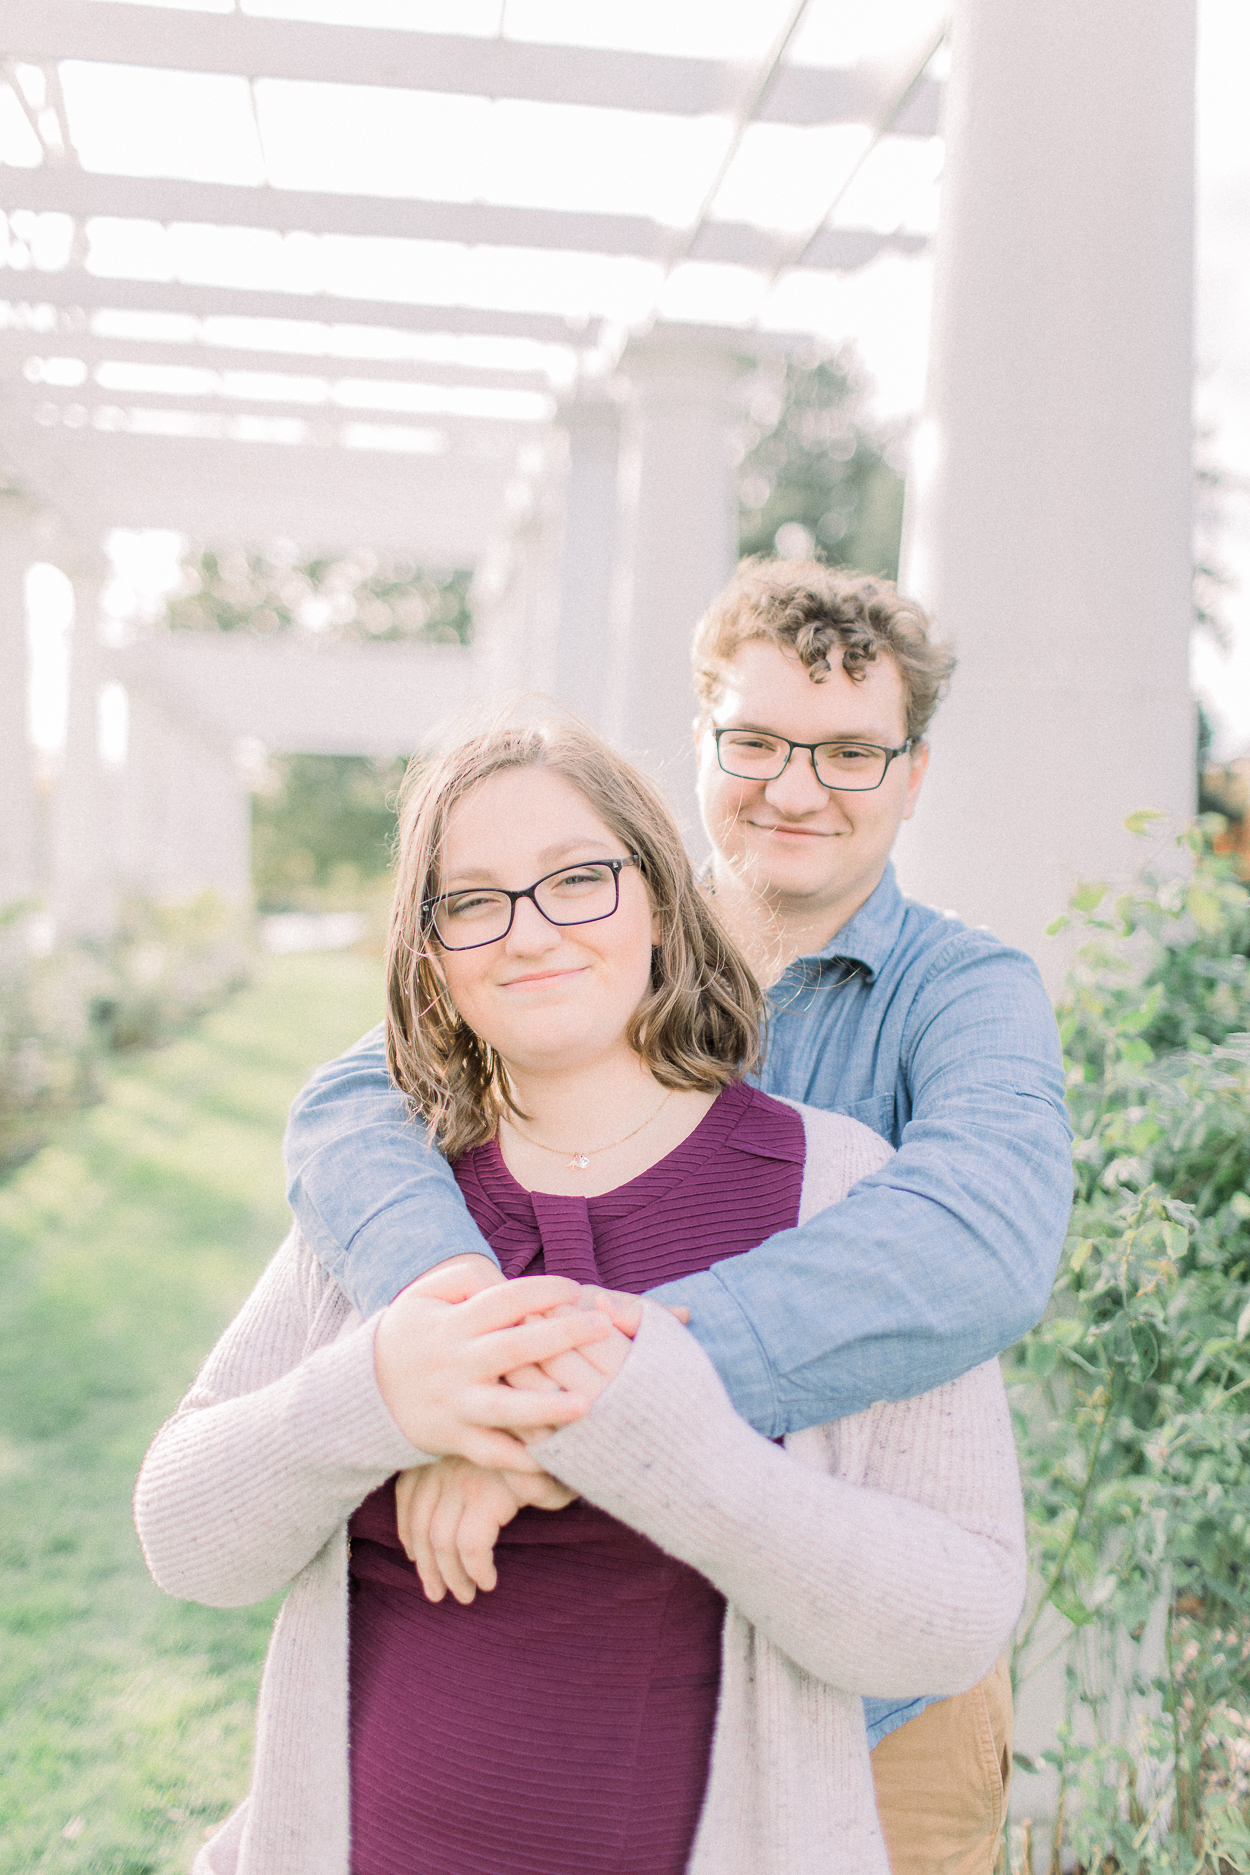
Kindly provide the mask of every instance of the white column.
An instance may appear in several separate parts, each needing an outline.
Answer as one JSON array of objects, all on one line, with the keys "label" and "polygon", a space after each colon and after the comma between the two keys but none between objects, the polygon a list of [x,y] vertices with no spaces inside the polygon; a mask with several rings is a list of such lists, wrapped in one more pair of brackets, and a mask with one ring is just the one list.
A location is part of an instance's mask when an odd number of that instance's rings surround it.
[{"label": "white column", "polygon": [[619,483],[619,542],[612,608],[613,644],[604,714],[604,730],[664,785],[693,851],[706,850],[695,802],[692,727],[694,713],[689,644],[696,620],[732,572],[737,556],[737,504],[731,452],[732,391],[749,362],[693,330],[670,326],[629,344],[620,365],[632,393],[624,414]]},{"label": "white column", "polygon": [[37,814],[33,751],[28,728],[28,656],[24,582],[28,567],[41,557],[28,506],[19,496],[0,495],[0,910],[31,895],[35,886]]},{"label": "white column", "polygon": [[190,717],[179,701],[144,683],[130,683],[130,733],[126,765],[120,780],[119,869],[125,890],[166,902],[181,902],[210,888],[235,907],[250,903],[250,791],[227,738]]},{"label": "white column", "polygon": [[604,727],[611,648],[612,581],[617,537],[617,508],[620,447],[620,411],[602,386],[586,387],[560,410],[558,421],[567,434],[567,460],[557,619],[552,652],[552,694],[596,729]]},{"label": "white column", "polygon": [[1125,816],[1146,806],[1183,818],[1193,811],[1193,711],[1189,696],[1191,323],[1194,149],[1194,0],[1142,8],[1132,0],[1051,0],[1046,6],[1003,6],[999,0],[955,0],[928,405],[909,488],[902,585],[930,605],[961,658],[951,695],[935,721],[932,764],[918,816],[899,847],[904,888],[1030,949],[1054,982],[1059,950],[1042,936],[1076,880],[1124,875],[1140,862],[1141,844],[1122,830]]},{"label": "white column", "polygon": [[70,651],[69,693],[64,756],[54,789],[52,893],[59,931],[66,936],[104,936],[112,929],[116,914],[116,881],[110,808],[113,777],[105,773],[99,754],[99,692],[107,674],[99,630],[99,599],[109,566],[103,554],[62,557],[74,588],[74,620]]}]

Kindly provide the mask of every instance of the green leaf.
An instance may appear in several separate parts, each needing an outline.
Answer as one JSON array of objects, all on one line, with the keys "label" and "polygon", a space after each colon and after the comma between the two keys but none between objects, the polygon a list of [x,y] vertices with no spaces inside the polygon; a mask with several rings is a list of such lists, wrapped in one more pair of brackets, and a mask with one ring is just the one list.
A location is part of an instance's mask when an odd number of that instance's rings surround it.
[{"label": "green leaf", "polygon": [[1106,895],[1107,888],[1105,884],[1092,882],[1080,884],[1068,901],[1075,910],[1085,913],[1092,913],[1098,906]]},{"label": "green leaf", "polygon": [[1159,1358],[1159,1347],[1155,1331],[1148,1322],[1135,1321],[1130,1324],[1129,1335],[1133,1351],[1136,1376],[1143,1380],[1148,1379],[1157,1369]]},{"label": "green leaf", "polygon": [[1044,1380],[1050,1377],[1057,1368],[1059,1359],[1059,1348],[1049,1339],[1034,1338],[1027,1345],[1027,1359],[1029,1370],[1036,1379]]},{"label": "green leaf", "polygon": [[1246,1302],[1239,1315],[1236,1330],[1236,1339],[1239,1344],[1244,1341],[1250,1330],[1250,1302]]},{"label": "green leaf", "polygon": [[1126,829],[1135,835],[1144,835],[1150,831],[1151,823],[1169,818],[1163,810],[1142,808],[1129,815],[1124,823]]},{"label": "green leaf", "polygon": [[1045,929],[1045,935],[1049,937],[1055,936],[1070,925],[1072,919],[1066,914],[1062,914],[1051,922]]},{"label": "green leaf", "polygon": [[1154,1060],[1154,1052],[1148,1043],[1140,1039],[1135,1039],[1123,1042],[1119,1050],[1120,1059],[1127,1064],[1135,1066],[1146,1064]]},{"label": "green leaf", "polygon": [[1166,1222],[1163,1227],[1163,1234],[1167,1255],[1174,1261],[1180,1258],[1188,1248],[1190,1239],[1189,1232],[1181,1225]]},{"label": "green leaf", "polygon": [[1136,1123],[1129,1131],[1129,1143],[1133,1152],[1138,1153],[1146,1151],[1162,1137],[1162,1130],[1157,1121],[1150,1117],[1146,1117]]},{"label": "green leaf", "polygon": [[1082,1239],[1076,1244],[1069,1258],[1069,1268],[1074,1272],[1079,1272],[1084,1266],[1094,1248],[1094,1240],[1088,1239]]},{"label": "green leaf", "polygon": [[1188,889],[1185,895],[1186,907],[1199,927],[1209,934],[1217,934],[1223,929],[1223,915],[1220,900],[1216,894],[1197,880]]}]

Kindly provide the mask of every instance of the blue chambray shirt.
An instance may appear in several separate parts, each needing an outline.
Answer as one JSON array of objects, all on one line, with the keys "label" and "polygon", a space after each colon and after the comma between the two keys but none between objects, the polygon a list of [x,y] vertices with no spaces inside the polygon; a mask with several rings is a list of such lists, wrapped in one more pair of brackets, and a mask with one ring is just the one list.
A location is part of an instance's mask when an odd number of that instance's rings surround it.
[{"label": "blue chambray shirt", "polygon": [[[769,1438],[861,1411],[878,1400],[915,1397],[1000,1353],[1039,1319],[1052,1286],[1071,1201],[1070,1136],[1056,1023],[1034,964],[990,935],[902,897],[890,866],[873,894],[822,951],[797,960],[771,989],[767,1057],[755,1078],[765,1091],[853,1116],[896,1146],[896,1156],[829,1211],[755,1249],[651,1292],[658,1300],[690,1306],[692,1327],[742,1416]],[[427,1146],[388,1077],[382,1027],[315,1074],[292,1107],[286,1140],[289,1202],[314,1251],[365,1315],[379,1308],[424,1270],[458,1252],[491,1253],[471,1220],[447,1163]],[[870,1745],[929,1703],[867,1700]]]}]

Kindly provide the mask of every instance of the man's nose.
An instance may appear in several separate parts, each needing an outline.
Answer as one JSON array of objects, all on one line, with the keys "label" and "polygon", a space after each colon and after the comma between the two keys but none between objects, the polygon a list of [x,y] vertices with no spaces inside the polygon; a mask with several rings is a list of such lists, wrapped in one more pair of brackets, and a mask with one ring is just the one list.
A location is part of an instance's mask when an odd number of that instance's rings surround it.
[{"label": "man's nose", "polygon": [[828,798],[828,793],[816,776],[812,751],[796,746],[791,751],[786,765],[781,774],[766,786],[765,793],[771,804],[784,808],[791,812],[808,811],[813,807],[823,805]]}]

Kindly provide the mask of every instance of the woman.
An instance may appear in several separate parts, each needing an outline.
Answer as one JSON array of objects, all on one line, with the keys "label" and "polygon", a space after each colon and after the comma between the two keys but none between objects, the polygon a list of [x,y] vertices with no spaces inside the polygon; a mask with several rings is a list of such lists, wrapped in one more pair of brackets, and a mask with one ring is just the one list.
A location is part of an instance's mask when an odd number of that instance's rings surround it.
[{"label": "woman", "polygon": [[[955,1691],[974,1683],[999,1653],[1023,1599],[1022,1517],[1005,1398],[993,1363],[930,1395],[790,1438],[785,1453],[739,1421],[693,1336],[649,1302],[631,1344],[604,1312],[571,1306],[591,1284],[634,1293],[738,1252],[830,1205],[889,1155],[881,1140],[852,1121],[771,1100],[741,1082],[758,1049],[760,994],[699,894],[670,816],[649,784],[587,732],[568,727],[498,730],[463,744],[418,776],[404,808],[389,963],[388,1049],[395,1078],[427,1117],[509,1281],[457,1302],[439,1271],[364,1324],[293,1233],[147,1458],[136,1515],[153,1575],[172,1592],[215,1603],[245,1603],[292,1583],[265,1666],[251,1797],[202,1852],[198,1869],[303,1875],[607,1875],[886,1873],[859,1695]],[[399,1534],[395,1473],[405,1517],[438,1456],[451,1500],[465,1503],[466,1456],[523,1509],[496,1513],[498,1586],[469,1605],[424,1596]]]}]

